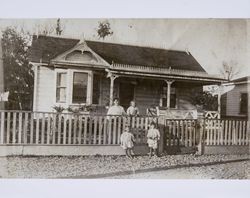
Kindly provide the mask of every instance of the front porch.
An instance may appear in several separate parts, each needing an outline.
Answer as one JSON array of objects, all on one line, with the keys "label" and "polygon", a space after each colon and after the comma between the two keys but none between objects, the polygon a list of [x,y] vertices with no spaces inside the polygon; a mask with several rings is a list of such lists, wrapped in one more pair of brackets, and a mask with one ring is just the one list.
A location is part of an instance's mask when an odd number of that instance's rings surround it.
[{"label": "front porch", "polygon": [[[171,119],[180,118],[185,119],[188,115],[192,118],[197,119],[198,114],[196,105],[193,101],[193,97],[194,93],[201,92],[204,85],[218,85],[221,83],[221,79],[203,72],[192,71],[184,70],[186,71],[176,69],[156,67],[144,66],[126,65],[113,63],[106,71],[107,72],[107,76],[110,80],[109,90],[109,106],[112,105],[114,96],[120,98],[120,105],[127,109],[131,100],[135,101],[142,115],[152,115],[156,116],[163,115]],[[218,94],[218,107],[217,111],[220,115],[220,94]]]}]

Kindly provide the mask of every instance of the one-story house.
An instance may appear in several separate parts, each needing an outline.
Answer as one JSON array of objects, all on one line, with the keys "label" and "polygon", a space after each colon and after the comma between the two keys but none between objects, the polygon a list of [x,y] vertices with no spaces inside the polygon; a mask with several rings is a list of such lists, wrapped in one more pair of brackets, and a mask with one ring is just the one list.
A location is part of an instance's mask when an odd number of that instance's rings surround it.
[{"label": "one-story house", "polygon": [[241,118],[246,119],[248,116],[249,111],[250,107],[249,101],[250,85],[250,76],[245,76],[247,77],[243,77],[233,80],[232,81],[232,82],[224,84],[225,87],[231,87],[231,90],[222,95],[222,116],[226,117],[237,118]]},{"label": "one-story house", "polygon": [[218,84],[226,81],[217,76],[208,74],[192,55],[189,51],[185,51],[169,50],[161,48],[134,45],[118,43],[110,43],[103,41],[95,41],[58,37],[39,35],[34,35],[30,52],[30,61],[34,68],[34,92],[33,111],[46,112],[51,112],[53,106],[60,106],[66,108],[77,108],[84,105],[90,105],[95,107],[95,113],[106,113],[106,107],[112,104],[112,100],[116,97],[120,98],[120,103],[126,110],[131,100],[135,101],[142,115],[147,113],[150,107],[158,107],[158,109],[182,111],[184,112],[196,110],[196,106],[192,102],[192,95],[193,91],[200,91],[204,85]]}]

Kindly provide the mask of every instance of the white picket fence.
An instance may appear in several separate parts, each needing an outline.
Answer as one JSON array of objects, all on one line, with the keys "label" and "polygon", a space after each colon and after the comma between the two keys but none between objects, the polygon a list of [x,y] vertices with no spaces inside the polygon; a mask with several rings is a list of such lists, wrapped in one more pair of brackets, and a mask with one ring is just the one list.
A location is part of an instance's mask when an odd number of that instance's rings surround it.
[{"label": "white picket fence", "polygon": [[119,145],[121,133],[123,132],[125,125],[129,125],[135,137],[137,144],[146,144],[146,135],[150,122],[154,121],[163,133],[164,141],[165,146],[177,146],[194,147],[198,145],[200,140],[199,135],[203,129],[204,145],[249,145],[250,126],[249,121],[243,120],[209,119],[204,119],[202,123],[194,119],[170,119],[157,117],[143,116],[137,117],[115,116],[98,115],[94,116],[78,114],[71,114],[44,112],[7,111],[0,111],[0,145],[87,145]]}]

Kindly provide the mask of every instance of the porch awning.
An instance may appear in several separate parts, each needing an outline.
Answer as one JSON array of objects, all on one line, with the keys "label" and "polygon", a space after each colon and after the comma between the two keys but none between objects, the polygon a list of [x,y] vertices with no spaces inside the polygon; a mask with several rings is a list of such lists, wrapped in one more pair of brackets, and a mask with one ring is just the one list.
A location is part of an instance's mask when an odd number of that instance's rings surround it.
[{"label": "porch awning", "polygon": [[219,84],[227,82],[228,81],[224,79],[219,77],[219,76],[207,74],[206,72],[196,71],[185,70],[171,69],[171,67],[168,68],[164,67],[142,66],[134,65],[128,65],[116,63],[114,63],[110,65],[110,66],[106,71],[110,73],[119,75],[120,76],[136,77],[141,78],[145,78],[162,79],[164,80],[169,79],[181,81],[190,81],[195,82],[193,81],[199,82],[203,84],[209,85],[210,84]]}]

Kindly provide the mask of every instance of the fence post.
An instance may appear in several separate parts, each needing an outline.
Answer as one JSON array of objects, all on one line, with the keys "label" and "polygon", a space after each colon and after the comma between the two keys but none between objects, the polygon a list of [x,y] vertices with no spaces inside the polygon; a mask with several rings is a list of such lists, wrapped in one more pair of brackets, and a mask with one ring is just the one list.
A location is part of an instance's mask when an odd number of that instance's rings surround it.
[{"label": "fence post", "polygon": [[198,144],[197,148],[198,148],[197,154],[200,155],[204,154],[204,139],[205,123],[205,119],[198,119],[197,125],[196,130],[197,128],[197,136],[198,134],[197,141],[198,139]]},{"label": "fence post", "polygon": [[160,133],[160,137],[159,148],[159,154],[163,153],[164,151],[164,142],[165,138],[164,127],[164,116],[160,116],[158,119],[158,125]]}]

